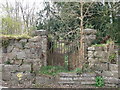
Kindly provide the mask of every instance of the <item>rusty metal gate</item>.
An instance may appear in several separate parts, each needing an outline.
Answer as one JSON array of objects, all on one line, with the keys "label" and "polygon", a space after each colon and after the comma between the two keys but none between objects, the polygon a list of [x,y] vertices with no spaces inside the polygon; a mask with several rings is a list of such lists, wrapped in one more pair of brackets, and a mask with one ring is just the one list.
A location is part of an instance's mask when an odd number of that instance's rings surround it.
[{"label": "rusty metal gate", "polygon": [[47,59],[47,61],[48,65],[59,66],[57,65],[61,66],[65,66],[66,68],[66,65],[69,70],[72,69],[73,69],[77,66],[74,65],[77,65],[78,56],[78,52],[79,44],[78,40],[73,41],[69,41],[60,39],[59,40],[55,39],[50,39],[52,40],[48,40],[48,51],[47,56],[48,54]]}]

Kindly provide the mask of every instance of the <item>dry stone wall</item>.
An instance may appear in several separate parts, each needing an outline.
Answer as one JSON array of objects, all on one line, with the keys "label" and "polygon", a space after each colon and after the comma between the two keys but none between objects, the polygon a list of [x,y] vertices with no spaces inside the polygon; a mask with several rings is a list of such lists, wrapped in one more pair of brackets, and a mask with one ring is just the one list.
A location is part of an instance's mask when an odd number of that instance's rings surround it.
[{"label": "dry stone wall", "polygon": [[89,65],[93,71],[95,71],[97,75],[102,76],[105,82],[105,86],[114,86],[112,87],[119,85],[120,83],[119,83],[118,68],[118,49],[113,48],[111,52],[110,50],[111,46],[110,44],[106,45],[108,44],[104,45],[100,45],[100,46],[95,45],[90,47],[88,47],[88,59]]},{"label": "dry stone wall", "polygon": [[118,73],[119,69],[118,68],[119,61],[117,60],[119,60],[118,55],[118,50],[117,48],[113,48],[111,47],[115,45],[110,46],[112,45],[110,44],[100,44],[102,45],[97,45],[91,46],[87,48],[87,58],[89,59],[87,59],[89,63],[89,67],[91,67],[87,69],[91,71],[87,72],[84,72],[80,74],[74,73],[75,72],[67,73],[60,73],[58,76],[58,84],[63,85],[74,87],[74,86],[78,87],[82,85],[82,86],[85,85],[85,87],[93,85],[95,86],[97,82],[97,77],[101,77],[103,80],[104,86],[102,87],[118,87],[120,84],[120,79],[119,79],[120,77]]},{"label": "dry stone wall", "polygon": [[[2,67],[2,70],[1,68],[0,72],[2,72],[2,78],[4,86],[7,86],[12,87],[10,86],[25,85],[21,87],[30,87],[27,85],[30,85],[31,86],[34,81],[35,83],[35,76],[36,74],[39,70],[41,66],[46,66],[47,50],[47,36],[45,35],[45,31],[41,31],[37,31],[37,36],[35,36],[31,38],[19,38],[15,39],[15,38],[2,37],[2,44],[0,48],[2,53],[0,63],[0,67]],[[44,34],[42,33],[44,32]]]}]

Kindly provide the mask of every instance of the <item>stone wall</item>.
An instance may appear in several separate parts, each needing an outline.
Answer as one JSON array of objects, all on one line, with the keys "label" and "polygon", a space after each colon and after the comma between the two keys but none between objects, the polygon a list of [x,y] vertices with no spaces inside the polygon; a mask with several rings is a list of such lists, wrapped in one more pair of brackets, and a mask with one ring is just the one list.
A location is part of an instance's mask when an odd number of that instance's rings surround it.
[{"label": "stone wall", "polygon": [[[97,77],[101,75],[96,74],[98,73],[92,72],[91,73],[87,73],[79,74],[79,75],[75,73],[60,73],[58,77],[58,84],[62,85],[69,86],[77,88],[86,87],[91,87],[91,88],[95,87],[96,83],[97,83],[96,80]],[[118,78],[112,76],[112,78],[109,74],[109,76],[102,76],[103,81],[104,85],[103,87],[118,87],[119,83],[120,82]]]},{"label": "stone wall", "polygon": [[46,66],[47,50],[47,36],[45,35],[45,31],[36,31],[37,34],[38,35],[31,38],[21,37],[23,38],[15,38],[5,37],[1,37],[2,39],[2,44],[0,48],[2,52],[0,63],[0,67],[2,67],[2,70],[1,68],[0,72],[2,72],[2,78],[4,86],[8,86],[8,87],[21,85],[25,87],[29,86],[27,85],[30,85],[35,82],[35,76],[38,72],[41,66]]},{"label": "stone wall", "polygon": [[119,79],[120,77],[118,73],[119,69],[118,68],[118,62],[119,64],[118,59],[119,61],[118,54],[118,48],[114,48],[117,47],[112,43],[108,43],[110,44],[102,44],[89,46],[87,49],[87,59],[89,63],[89,67],[91,67],[87,69],[91,70],[89,72],[85,72],[81,74],[73,73],[75,72],[67,73],[60,73],[58,76],[58,84],[66,86],[77,87],[90,87],[94,86],[95,87],[96,82],[96,78],[99,76],[101,76],[103,80],[104,84],[103,88],[104,87],[118,87],[120,84],[120,79]]},{"label": "stone wall", "polygon": [[105,85],[108,86],[116,86],[120,83],[117,81],[119,80],[118,71],[118,49],[115,49],[113,44],[111,48],[111,44],[102,44],[100,45],[96,45],[89,47],[88,48],[88,59],[89,65],[93,71],[95,71],[97,75],[98,75],[102,76],[105,81]]}]

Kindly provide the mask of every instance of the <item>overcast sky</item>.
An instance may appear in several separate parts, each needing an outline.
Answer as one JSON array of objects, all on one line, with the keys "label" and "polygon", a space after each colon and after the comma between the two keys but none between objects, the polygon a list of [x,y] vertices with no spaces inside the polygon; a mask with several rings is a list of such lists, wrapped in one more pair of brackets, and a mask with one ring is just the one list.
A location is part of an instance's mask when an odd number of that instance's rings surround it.
[{"label": "overcast sky", "polygon": [[36,7],[42,8],[42,4],[41,3],[45,0],[0,0],[0,4],[5,4],[6,2],[7,1],[13,5],[14,5],[15,1],[23,2],[24,5],[28,3],[30,5],[31,5],[35,2],[36,3]]},{"label": "overcast sky", "polygon": [[44,2],[44,0],[0,0],[0,18],[3,14],[4,16],[4,13],[1,8],[1,5],[6,3],[6,1],[12,5],[13,7],[15,5],[15,1],[24,2],[22,3],[24,7],[26,4],[30,4],[28,5],[32,7],[32,6],[35,1],[36,11],[36,12],[42,9],[43,9],[44,6],[43,6],[42,2]]}]

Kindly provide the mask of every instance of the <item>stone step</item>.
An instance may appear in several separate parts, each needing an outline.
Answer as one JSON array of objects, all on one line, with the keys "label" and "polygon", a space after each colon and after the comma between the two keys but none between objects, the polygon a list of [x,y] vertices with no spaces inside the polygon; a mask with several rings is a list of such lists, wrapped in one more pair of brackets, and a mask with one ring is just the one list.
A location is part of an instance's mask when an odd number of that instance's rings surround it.
[{"label": "stone step", "polygon": [[82,81],[81,84],[84,85],[91,85],[97,83],[94,81]]},{"label": "stone step", "polygon": [[0,86],[0,89],[4,88],[8,88],[9,87]]},{"label": "stone step", "polygon": [[69,78],[71,77],[64,78],[66,77],[60,77],[59,80],[74,80],[87,81],[91,81],[95,80],[95,77],[90,77],[92,78],[86,77],[75,77]]},{"label": "stone step", "polygon": [[94,73],[85,73],[78,75],[75,73],[60,73],[59,76],[62,77],[81,77],[79,76],[86,77],[95,77],[97,75]]},{"label": "stone step", "polygon": [[102,74],[102,76],[107,77],[114,77],[118,78],[118,71],[103,71]]},{"label": "stone step", "polygon": [[76,84],[80,84],[80,82],[70,81],[59,81],[58,84],[63,84],[63,85],[67,84],[71,85],[72,83],[72,85]]},{"label": "stone step", "polygon": [[75,73],[60,73],[59,76],[62,77],[78,77],[80,76]]},{"label": "stone step", "polygon": [[117,85],[115,84],[105,84],[105,86],[110,87],[117,87]]},{"label": "stone step", "polygon": [[71,85],[79,85],[77,84],[86,85],[92,85],[96,83],[95,81],[84,81],[80,82],[76,81],[60,81],[57,83],[65,85],[67,84],[69,85],[73,84]]},{"label": "stone step", "polygon": [[103,77],[105,83],[108,84],[119,84],[120,83],[120,79],[112,77]]}]

